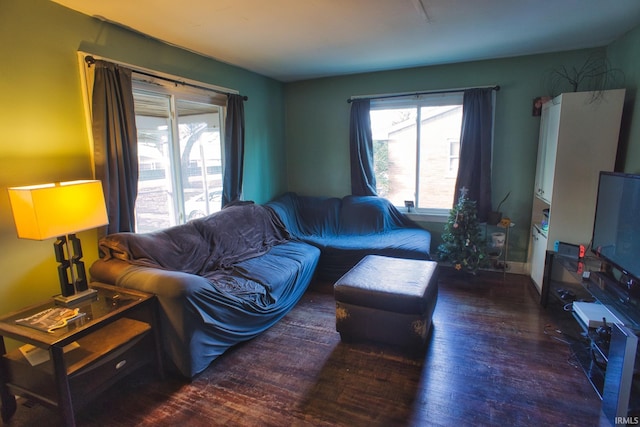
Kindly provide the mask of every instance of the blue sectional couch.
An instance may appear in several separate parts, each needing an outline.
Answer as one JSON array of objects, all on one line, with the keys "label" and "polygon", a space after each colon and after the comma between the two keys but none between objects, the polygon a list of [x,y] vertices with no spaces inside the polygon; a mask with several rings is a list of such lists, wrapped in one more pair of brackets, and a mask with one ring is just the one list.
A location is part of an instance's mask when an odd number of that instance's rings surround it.
[{"label": "blue sectional couch", "polygon": [[150,233],[116,233],[102,238],[99,243],[102,257],[90,267],[91,280],[156,294],[160,305],[160,325],[163,338],[163,349],[169,362],[185,377],[191,378],[201,372],[216,358],[233,345],[253,338],[280,320],[298,301],[315,275],[322,280],[335,280],[367,254],[374,254],[416,259],[429,259],[430,234],[407,219],[385,200],[374,197],[316,198],[288,193],[264,205],[241,203],[226,207],[213,215],[193,220],[185,224]]},{"label": "blue sectional couch", "polygon": [[90,267],[92,280],[156,294],[160,305],[160,324],[165,354],[181,374],[189,379],[202,371],[216,358],[233,345],[253,338],[277,322],[296,304],[310,283],[319,258],[319,250],[313,246],[290,240],[288,232],[271,211],[259,205],[245,204],[226,208],[215,214],[157,232],[147,233],[117,233],[102,238],[99,243],[103,256]]},{"label": "blue sectional couch", "polygon": [[366,255],[377,255],[420,260],[430,260],[431,234],[401,213],[386,199],[373,196],[348,196],[341,198],[302,196],[292,193],[287,193],[266,204],[275,211],[293,237],[320,249],[321,254],[316,274],[318,279],[334,282],[353,267]]}]

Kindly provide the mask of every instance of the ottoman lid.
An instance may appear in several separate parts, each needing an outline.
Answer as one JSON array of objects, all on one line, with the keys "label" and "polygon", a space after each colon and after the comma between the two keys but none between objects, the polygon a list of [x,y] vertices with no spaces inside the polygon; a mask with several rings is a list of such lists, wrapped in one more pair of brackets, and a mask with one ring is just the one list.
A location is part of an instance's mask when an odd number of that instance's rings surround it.
[{"label": "ottoman lid", "polygon": [[426,309],[431,295],[437,292],[437,263],[433,261],[416,260],[396,258],[374,255],[368,255],[334,284],[334,293],[336,300],[345,303],[400,313],[417,314],[423,313]]}]

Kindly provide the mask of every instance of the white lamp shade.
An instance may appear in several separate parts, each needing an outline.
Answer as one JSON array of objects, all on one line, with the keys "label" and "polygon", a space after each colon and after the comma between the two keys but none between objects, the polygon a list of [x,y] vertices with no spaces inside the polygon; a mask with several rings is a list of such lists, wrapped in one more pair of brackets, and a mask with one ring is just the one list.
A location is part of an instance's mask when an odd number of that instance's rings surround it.
[{"label": "white lamp shade", "polygon": [[96,180],[85,180],[20,187],[14,187],[8,189],[14,219],[16,226],[18,237],[27,239],[42,240],[75,233],[108,224],[108,219],[101,182]]}]

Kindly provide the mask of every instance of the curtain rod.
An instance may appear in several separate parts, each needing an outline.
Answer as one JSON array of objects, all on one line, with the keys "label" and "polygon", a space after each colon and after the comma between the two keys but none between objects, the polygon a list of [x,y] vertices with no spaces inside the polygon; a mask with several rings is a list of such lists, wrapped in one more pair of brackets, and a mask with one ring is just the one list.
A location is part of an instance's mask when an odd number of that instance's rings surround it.
[{"label": "curtain rod", "polygon": [[399,97],[406,97],[423,95],[428,94],[439,94],[461,92],[466,90],[475,89],[484,89],[489,88],[496,91],[500,91],[500,85],[494,85],[490,86],[484,86],[463,88],[442,90],[423,91],[415,92],[410,92],[393,94],[373,95],[353,96],[346,100],[350,103],[355,100],[363,99],[367,99],[371,100],[392,98]]},{"label": "curtain rod", "polygon": [[[222,94],[225,95],[236,94],[236,93],[202,86],[174,79],[156,74],[135,68],[131,68],[133,72],[150,77],[160,79],[172,83],[190,87]],[[93,56],[87,55],[84,59],[88,66],[91,67],[91,65],[95,64],[96,60]],[[242,96],[243,100],[246,101],[248,100],[248,96]]]}]

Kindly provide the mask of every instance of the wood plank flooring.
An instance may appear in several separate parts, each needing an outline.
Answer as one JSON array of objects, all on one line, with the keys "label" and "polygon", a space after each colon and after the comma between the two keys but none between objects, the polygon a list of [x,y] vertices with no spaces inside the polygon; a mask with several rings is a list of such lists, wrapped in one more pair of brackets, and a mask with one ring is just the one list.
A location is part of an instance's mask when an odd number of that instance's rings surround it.
[{"label": "wood plank flooring", "polygon": [[[537,303],[538,297],[527,276],[482,272],[475,276],[462,276],[444,269],[439,285],[439,299],[436,307],[429,347],[423,358],[409,358],[391,349],[368,345],[344,345],[335,331],[334,300],[329,286],[315,285],[283,320],[258,338],[230,350],[190,383],[172,376],[162,381],[154,377],[152,370],[143,370],[118,384],[77,414],[78,425],[85,426],[369,426],[592,426],[606,425],[600,418],[600,402],[550,316]],[[49,409],[20,399],[17,413],[8,426],[57,425],[55,413]]]}]

